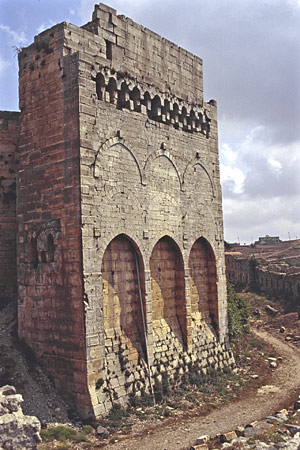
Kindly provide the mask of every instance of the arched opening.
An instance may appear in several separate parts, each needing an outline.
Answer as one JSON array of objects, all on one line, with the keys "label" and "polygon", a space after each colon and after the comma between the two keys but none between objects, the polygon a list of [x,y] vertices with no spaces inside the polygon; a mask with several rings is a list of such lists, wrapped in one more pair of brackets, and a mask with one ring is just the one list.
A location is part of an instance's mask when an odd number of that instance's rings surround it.
[{"label": "arched opening", "polygon": [[55,249],[54,240],[52,234],[49,234],[47,240],[47,248],[48,258],[48,262],[54,262],[54,255]]},{"label": "arched opening", "polygon": [[182,344],[186,344],[186,318],[185,297],[184,270],[183,259],[180,250],[175,242],[169,237],[165,236],[157,242],[152,252],[150,262],[152,301],[153,329],[160,329],[159,334],[169,334],[168,328]]},{"label": "arched opening", "polygon": [[187,110],[185,106],[183,106],[181,112],[180,118],[180,122],[182,123],[183,130],[187,130]]},{"label": "arched opening", "polygon": [[134,111],[140,112],[141,110],[140,93],[139,89],[135,86],[131,92],[130,95],[131,100],[133,100],[134,106]]},{"label": "arched opening", "polygon": [[196,117],[196,127],[197,131],[201,131],[202,129],[203,116],[201,112],[199,111]]},{"label": "arched opening", "polygon": [[173,110],[171,112],[171,120],[174,125],[175,128],[178,128],[179,126],[179,108],[177,103],[174,103],[173,106]]},{"label": "arched opening", "polygon": [[125,108],[129,109],[129,103],[130,99],[129,90],[126,82],[124,82],[121,84],[121,88],[119,96],[119,107],[121,108]]},{"label": "arched opening", "polygon": [[191,310],[192,318],[199,315],[212,330],[218,333],[218,306],[217,283],[216,263],[214,253],[212,248],[206,239],[200,237],[194,244],[191,250],[189,258],[190,287],[191,299]]},{"label": "arched opening", "polygon": [[188,126],[190,130],[194,131],[196,128],[196,120],[195,111],[192,109],[188,118]]},{"label": "arched opening", "polygon": [[139,252],[128,238],[124,235],[119,235],[113,239],[107,247],[104,254],[102,262],[102,287],[103,301],[104,331],[114,338],[113,348],[116,348],[117,343],[121,343],[125,346],[128,353],[125,357],[130,361],[137,364],[140,354],[145,359],[146,352],[145,346],[144,328],[141,303],[145,312],[144,298],[144,271],[141,256]]},{"label": "arched opening", "polygon": [[30,261],[31,267],[35,269],[38,265],[38,256],[37,243],[37,239],[33,237],[32,237],[30,241]]},{"label": "arched opening", "polygon": [[109,94],[109,99],[110,103],[117,104],[117,86],[116,81],[115,79],[111,77],[109,80],[109,81],[108,85],[106,89]]},{"label": "arched opening", "polygon": [[105,92],[105,81],[104,77],[101,73],[97,73],[96,78],[96,90],[97,96],[99,100],[104,100]]},{"label": "arched opening", "polygon": [[202,131],[206,136],[206,138],[209,138],[210,134],[210,123],[211,121],[207,114],[206,110],[202,118]]},{"label": "arched opening", "polygon": [[151,111],[151,97],[148,91],[146,91],[144,95],[144,97],[142,103],[142,104],[146,106],[147,112]]},{"label": "arched opening", "polygon": [[158,95],[156,95],[153,99],[151,103],[151,118],[154,120],[160,121],[161,119],[161,101]]},{"label": "arched opening", "polygon": [[169,123],[171,118],[170,109],[170,103],[166,98],[164,101],[164,105],[162,109],[162,120],[168,123]]}]

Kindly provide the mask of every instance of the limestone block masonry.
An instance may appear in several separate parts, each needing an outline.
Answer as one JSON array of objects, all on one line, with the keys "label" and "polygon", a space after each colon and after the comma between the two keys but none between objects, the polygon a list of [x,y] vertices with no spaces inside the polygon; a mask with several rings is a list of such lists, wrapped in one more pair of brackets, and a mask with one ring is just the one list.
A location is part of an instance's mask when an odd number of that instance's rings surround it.
[{"label": "limestone block masonry", "polygon": [[80,28],[67,23],[61,23],[35,37],[34,43],[19,54],[20,84],[20,158],[18,189],[18,240],[19,334],[31,346],[64,397],[84,417],[106,414],[115,401],[125,405],[130,397],[142,395],[166,379],[172,386],[190,371],[198,377],[232,368],[234,362],[227,340],[227,315],[221,193],[219,175],[216,101],[203,102],[202,60],[103,4],[95,5],[92,21]]}]

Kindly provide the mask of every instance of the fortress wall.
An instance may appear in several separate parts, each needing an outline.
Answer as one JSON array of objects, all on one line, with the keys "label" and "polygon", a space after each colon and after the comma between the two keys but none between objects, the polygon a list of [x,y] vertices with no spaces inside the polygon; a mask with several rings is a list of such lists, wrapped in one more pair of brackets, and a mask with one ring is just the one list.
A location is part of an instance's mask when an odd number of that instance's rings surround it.
[{"label": "fortress wall", "polygon": [[12,295],[16,295],[17,281],[16,258],[16,181],[18,166],[18,150],[19,112],[0,111],[0,116],[0,307],[6,303]]},{"label": "fortress wall", "polygon": [[284,299],[287,303],[291,302],[299,304],[300,300],[300,276],[299,272],[290,274],[285,272],[270,270],[266,267],[262,267],[257,263],[253,265],[253,258],[245,258],[240,256],[226,255],[226,272],[228,281],[238,287],[249,287],[255,291],[260,292],[275,298]]},{"label": "fortress wall", "polygon": [[172,384],[191,372],[199,377],[232,367],[234,363],[227,341],[227,314],[221,194],[218,155],[216,101],[204,102],[202,91],[202,60],[101,4],[96,6],[92,22],[81,28],[64,22],[36,37],[34,43],[20,54],[20,103],[21,113],[18,223],[19,227],[18,259],[19,263],[19,333],[34,350],[57,385],[82,416],[91,414],[90,403],[96,416],[107,413],[116,400],[126,405],[129,398],[150,392],[150,383],[158,385],[167,378]]},{"label": "fortress wall", "polygon": [[[82,28],[96,33],[96,43],[102,37],[101,53],[93,57],[85,51],[90,35],[72,27],[68,45],[79,50],[79,94],[80,98],[82,229],[84,286],[86,301],[87,350],[89,386],[96,415],[107,412],[115,400],[126,404],[128,397],[149,392],[149,372],[153,385],[158,384],[167,377],[171,384],[193,369],[200,377],[208,373],[230,367],[233,361],[226,346],[227,326],[227,314],[223,240],[222,207],[219,173],[216,102],[204,103],[202,95],[202,73],[198,72],[201,77],[201,92],[194,89],[192,68],[179,80],[177,76],[185,60],[182,51],[168,41],[163,42],[165,55],[176,49],[178,60],[170,69],[177,81],[170,89],[161,84],[160,75],[170,62],[162,61],[157,51],[157,43],[161,38],[103,5],[96,7],[93,22]],[[130,331],[124,316],[140,301],[143,305],[147,342],[143,341],[144,328],[141,315],[135,316]],[[103,264],[112,245],[118,257],[109,259],[110,275]],[[121,26],[131,30],[126,41],[118,41],[118,31]],[[203,250],[196,248],[190,261],[191,249],[199,238],[203,239]],[[147,37],[147,52],[136,45]],[[112,42],[111,51],[108,55],[105,39]],[[121,57],[134,54],[134,63]],[[197,57],[193,57],[197,68],[203,63]],[[125,243],[132,253],[121,253]],[[139,294],[138,274],[140,272],[141,294]],[[191,288],[194,306],[191,310]],[[120,263],[123,268],[120,282]],[[123,281],[123,291],[118,288]]]},{"label": "fortress wall", "polygon": [[84,416],[89,412],[89,400],[86,384],[85,341],[83,315],[82,267],[80,230],[79,151],[78,106],[78,63],[76,54],[64,58],[63,46],[65,31],[65,23],[54,27],[36,37],[34,43],[19,54],[19,87],[21,116],[19,153],[20,157],[18,195],[18,279],[19,295],[18,320],[19,334],[33,349],[46,370],[69,403],[81,410]]}]

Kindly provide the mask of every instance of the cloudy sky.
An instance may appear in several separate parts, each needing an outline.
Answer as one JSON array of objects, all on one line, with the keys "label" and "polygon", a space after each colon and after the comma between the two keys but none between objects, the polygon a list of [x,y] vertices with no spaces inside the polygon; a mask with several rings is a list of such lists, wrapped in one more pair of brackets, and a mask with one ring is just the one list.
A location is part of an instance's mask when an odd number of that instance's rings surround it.
[{"label": "cloudy sky", "polygon": [[[219,126],[219,137],[225,234],[225,240],[249,243],[266,234],[278,235],[284,240],[300,237],[300,0],[106,0],[108,4],[127,16],[201,57],[204,62],[204,93],[206,102],[212,98],[218,100]],[[90,20],[95,0],[0,0],[0,110],[18,110],[16,49],[31,43],[35,34],[59,22],[66,21],[80,26]]]}]

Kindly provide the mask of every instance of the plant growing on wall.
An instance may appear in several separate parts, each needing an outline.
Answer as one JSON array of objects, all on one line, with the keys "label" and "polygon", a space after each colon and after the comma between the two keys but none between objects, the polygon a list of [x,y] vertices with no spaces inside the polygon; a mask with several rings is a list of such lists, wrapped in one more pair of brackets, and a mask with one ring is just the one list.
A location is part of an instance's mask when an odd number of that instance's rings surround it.
[{"label": "plant growing on wall", "polygon": [[229,337],[230,341],[237,341],[244,332],[248,330],[248,325],[249,309],[245,302],[239,297],[230,283],[227,283],[227,293],[228,315],[228,323]]}]

